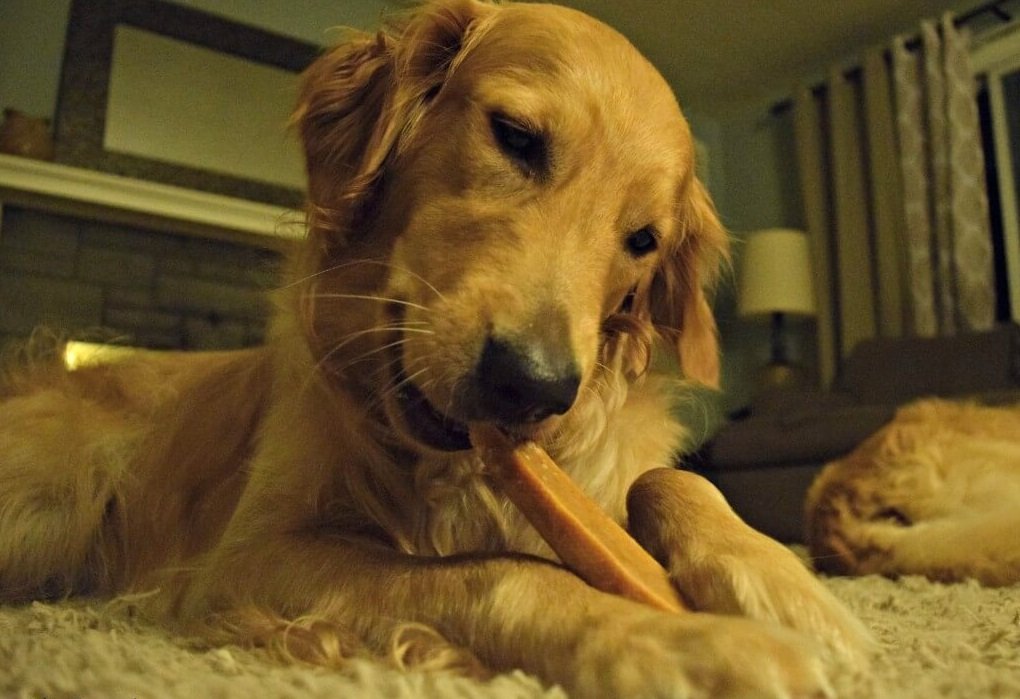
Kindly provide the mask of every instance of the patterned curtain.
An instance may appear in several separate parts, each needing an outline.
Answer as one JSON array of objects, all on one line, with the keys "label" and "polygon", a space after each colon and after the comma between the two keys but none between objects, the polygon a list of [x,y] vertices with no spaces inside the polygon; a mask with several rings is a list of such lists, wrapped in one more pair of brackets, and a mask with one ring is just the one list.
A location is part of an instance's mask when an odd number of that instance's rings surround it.
[{"label": "patterned curtain", "polygon": [[892,50],[901,167],[904,184],[910,287],[914,332],[926,336],[989,328],[994,322],[995,298],[992,274],[992,251],[979,120],[967,42],[954,28],[950,15],[942,19],[941,34],[933,22],[922,23],[922,49],[911,53],[902,37],[894,39]]},{"label": "patterned curtain", "polygon": [[819,300],[819,366],[824,384],[832,379],[841,361],[860,340],[875,336],[942,335],[989,328],[994,324],[995,300],[991,237],[974,78],[971,71],[966,36],[957,31],[949,14],[939,24],[924,22],[918,47],[897,36],[888,52],[877,48],[866,55],[859,71],[832,70],[823,90],[800,89],[794,99],[794,121],[805,224],[811,236]]}]

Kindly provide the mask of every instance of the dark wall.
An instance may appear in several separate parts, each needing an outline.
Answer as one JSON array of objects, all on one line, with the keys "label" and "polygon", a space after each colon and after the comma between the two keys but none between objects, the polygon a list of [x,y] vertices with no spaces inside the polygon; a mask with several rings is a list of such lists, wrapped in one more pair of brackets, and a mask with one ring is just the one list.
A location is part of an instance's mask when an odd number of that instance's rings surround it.
[{"label": "dark wall", "polygon": [[6,206],[0,220],[0,342],[25,337],[40,324],[76,338],[114,340],[124,344],[165,349],[224,349],[257,345],[263,338],[267,308],[264,293],[275,285],[279,263],[278,255],[260,248],[113,225]]}]

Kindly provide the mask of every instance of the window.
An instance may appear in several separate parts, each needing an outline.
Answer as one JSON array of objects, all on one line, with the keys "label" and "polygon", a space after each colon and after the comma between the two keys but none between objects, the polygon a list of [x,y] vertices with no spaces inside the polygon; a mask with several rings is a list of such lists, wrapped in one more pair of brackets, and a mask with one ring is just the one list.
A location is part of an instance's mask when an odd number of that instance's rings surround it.
[{"label": "window", "polygon": [[996,274],[1003,304],[1000,308],[999,319],[1020,321],[1020,31],[1015,30],[983,44],[974,53],[974,69],[984,80],[980,103],[989,181],[988,187],[997,264]]}]

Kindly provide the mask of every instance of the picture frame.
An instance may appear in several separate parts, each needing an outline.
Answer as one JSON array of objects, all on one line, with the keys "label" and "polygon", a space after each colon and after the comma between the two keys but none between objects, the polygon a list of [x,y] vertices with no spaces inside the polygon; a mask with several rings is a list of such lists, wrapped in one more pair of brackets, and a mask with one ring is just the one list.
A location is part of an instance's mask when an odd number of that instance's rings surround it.
[{"label": "picture frame", "polygon": [[293,208],[300,205],[303,196],[300,188],[202,167],[106,148],[105,137],[114,55],[115,36],[119,28],[128,27],[261,66],[299,73],[321,53],[321,47],[197,10],[157,0],[72,0],[54,125],[55,159],[58,163],[144,180]]}]

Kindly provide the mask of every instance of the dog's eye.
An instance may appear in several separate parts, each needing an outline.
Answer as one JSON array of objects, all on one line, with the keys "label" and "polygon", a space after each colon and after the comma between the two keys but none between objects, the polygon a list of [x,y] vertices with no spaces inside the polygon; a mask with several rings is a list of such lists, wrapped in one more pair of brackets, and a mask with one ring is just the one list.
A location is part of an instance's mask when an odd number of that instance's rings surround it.
[{"label": "dog's eye", "polygon": [[494,137],[500,149],[519,166],[530,172],[538,171],[544,169],[546,165],[546,144],[543,135],[502,115],[496,114],[491,117],[491,126]]},{"label": "dog's eye", "polygon": [[626,241],[626,245],[629,252],[636,257],[642,257],[656,250],[658,246],[658,237],[654,228],[650,226],[646,226],[628,235]]}]

